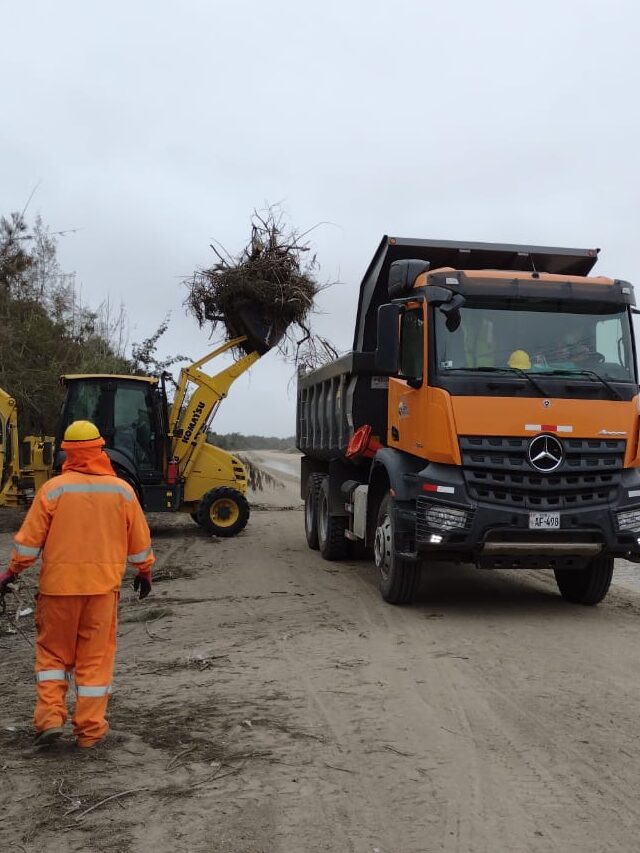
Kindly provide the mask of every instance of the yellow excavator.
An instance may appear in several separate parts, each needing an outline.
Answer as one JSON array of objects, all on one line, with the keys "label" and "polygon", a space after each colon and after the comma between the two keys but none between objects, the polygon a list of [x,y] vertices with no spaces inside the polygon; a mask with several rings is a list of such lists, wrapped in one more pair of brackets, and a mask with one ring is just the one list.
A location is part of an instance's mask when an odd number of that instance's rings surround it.
[{"label": "yellow excavator", "polygon": [[264,354],[256,349],[245,354],[213,376],[202,369],[214,359],[232,350],[239,351],[248,340],[245,335],[228,341],[206,356],[181,370],[175,394],[170,404],[167,390],[169,373],[158,377],[100,374],[74,374],[60,377],[66,393],[56,433],[55,470],[59,469],[65,456],[60,447],[64,430],[74,420],[88,420],[96,424],[105,440],[106,450],[118,475],[133,485],[145,512],[186,512],[208,533],[229,538],[244,529],[249,518],[249,505],[246,499],[247,475],[242,462],[235,456],[207,443],[208,427],[221,401],[227,396],[230,386]]},{"label": "yellow excavator", "polygon": [[27,507],[31,502],[38,488],[51,476],[52,468],[54,439],[50,437],[27,436],[20,441],[18,430],[16,401],[5,391],[0,388],[0,506],[19,507]]}]

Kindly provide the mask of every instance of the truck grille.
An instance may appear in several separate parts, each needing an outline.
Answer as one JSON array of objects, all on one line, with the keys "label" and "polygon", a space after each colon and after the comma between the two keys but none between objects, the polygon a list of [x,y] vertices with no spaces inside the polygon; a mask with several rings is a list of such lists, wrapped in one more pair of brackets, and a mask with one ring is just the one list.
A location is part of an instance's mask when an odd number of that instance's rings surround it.
[{"label": "truck grille", "polygon": [[594,506],[615,500],[621,478],[626,444],[624,440],[574,439],[560,439],[564,449],[564,460],[558,469],[548,474],[538,472],[528,463],[527,452],[530,438],[461,436],[459,441],[465,478],[470,495],[476,500],[535,510],[556,510]]}]

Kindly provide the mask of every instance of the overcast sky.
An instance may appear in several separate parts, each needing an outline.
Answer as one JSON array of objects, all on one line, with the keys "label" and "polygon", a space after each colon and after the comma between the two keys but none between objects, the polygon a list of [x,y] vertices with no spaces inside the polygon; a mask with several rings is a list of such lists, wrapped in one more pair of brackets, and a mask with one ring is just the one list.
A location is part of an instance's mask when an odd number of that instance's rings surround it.
[{"label": "overcast sky", "polygon": [[[316,328],[345,350],[351,345],[359,281],[382,235],[603,247],[598,272],[640,282],[639,104],[640,78],[640,9],[634,0],[529,0],[350,2],[241,2],[68,2],[0,0],[0,214],[22,208],[35,184],[39,185],[28,212],[41,214],[53,230],[80,228],[59,242],[64,270],[76,272],[85,297],[96,305],[108,294],[127,305],[132,341],[146,337],[171,309],[172,325],[163,348],[199,358],[211,343],[184,312],[182,278],[213,259],[209,243],[214,237],[234,252],[246,243],[252,209],[280,201],[290,222],[302,230],[325,221],[313,234],[323,279],[341,281],[322,296]],[[289,435],[295,431],[295,388],[291,370],[271,352],[234,386],[213,426],[218,431]]]}]

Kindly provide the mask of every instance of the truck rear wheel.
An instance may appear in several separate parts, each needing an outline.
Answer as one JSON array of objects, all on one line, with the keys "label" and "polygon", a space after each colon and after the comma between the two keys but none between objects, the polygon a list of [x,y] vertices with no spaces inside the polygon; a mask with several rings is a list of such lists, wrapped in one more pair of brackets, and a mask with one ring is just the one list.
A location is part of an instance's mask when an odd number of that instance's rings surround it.
[{"label": "truck rear wheel", "polygon": [[318,533],[318,497],[324,475],[315,473],[308,476],[305,498],[304,516],[305,526],[305,533],[308,547],[314,550],[318,550],[319,546]]},{"label": "truck rear wheel", "polygon": [[197,513],[197,522],[207,533],[221,537],[232,537],[244,529],[249,519],[250,511],[249,505],[243,494],[236,489],[225,487],[209,490],[201,499]]},{"label": "truck rear wheel", "polygon": [[330,561],[346,559],[348,555],[348,541],[344,535],[347,528],[347,517],[335,516],[330,515],[330,496],[329,477],[322,476],[317,498],[317,526],[319,550],[323,558]]},{"label": "truck rear wheel", "polygon": [[377,522],[374,540],[374,559],[379,575],[379,588],[383,599],[390,604],[407,604],[412,602],[415,596],[420,575],[420,568],[418,563],[401,558],[398,554],[395,547],[395,533],[394,500],[388,493],[382,501],[378,513]]},{"label": "truck rear wheel", "polygon": [[596,605],[604,599],[609,589],[613,574],[614,561],[612,557],[597,557],[586,568],[579,570],[566,570],[558,569],[554,570],[556,581],[562,597],[568,601],[585,605]]}]

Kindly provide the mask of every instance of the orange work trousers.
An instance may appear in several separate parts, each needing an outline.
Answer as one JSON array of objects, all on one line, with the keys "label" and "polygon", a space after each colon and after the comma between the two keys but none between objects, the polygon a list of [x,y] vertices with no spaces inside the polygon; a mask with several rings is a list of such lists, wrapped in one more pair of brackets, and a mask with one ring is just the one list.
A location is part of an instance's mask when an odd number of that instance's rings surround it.
[{"label": "orange work trousers", "polygon": [[66,696],[68,686],[75,674],[76,692],[76,704],[72,722],[78,745],[85,747],[93,746],[105,736],[108,730],[105,714],[110,694],[116,648],[118,592],[90,595],[39,595],[37,600],[36,623],[37,628],[36,649],[36,663],[37,699],[34,716],[35,729],[39,731],[64,725],[67,719]]}]

